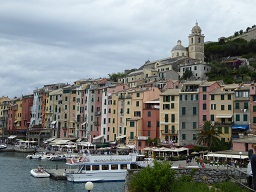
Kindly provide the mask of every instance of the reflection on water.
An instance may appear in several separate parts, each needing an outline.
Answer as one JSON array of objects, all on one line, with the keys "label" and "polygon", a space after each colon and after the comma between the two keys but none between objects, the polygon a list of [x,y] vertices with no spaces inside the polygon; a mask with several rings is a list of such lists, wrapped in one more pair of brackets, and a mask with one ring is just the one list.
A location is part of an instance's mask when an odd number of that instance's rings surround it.
[{"label": "reflection on water", "polygon": [[[35,178],[30,175],[30,169],[38,167],[36,166],[41,165],[46,168],[61,168],[65,166],[65,162],[60,162],[44,160],[34,160],[26,159],[27,154],[23,153],[11,152],[0,152],[0,191],[7,192],[35,192],[33,191],[42,192],[63,192],[67,191],[72,192],[77,192],[86,191],[83,183],[75,183],[64,181],[58,181],[48,178]],[[107,182],[105,183],[94,183],[94,187],[93,192],[124,192],[124,182]]]}]

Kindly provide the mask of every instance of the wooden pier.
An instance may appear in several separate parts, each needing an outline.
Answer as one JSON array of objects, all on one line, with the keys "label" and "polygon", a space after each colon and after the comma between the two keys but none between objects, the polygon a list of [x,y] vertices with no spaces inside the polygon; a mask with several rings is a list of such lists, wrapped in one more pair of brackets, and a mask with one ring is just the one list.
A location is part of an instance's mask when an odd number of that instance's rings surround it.
[{"label": "wooden pier", "polygon": [[55,180],[67,180],[67,178],[65,174],[65,169],[44,169],[50,174],[50,178],[54,179]]}]

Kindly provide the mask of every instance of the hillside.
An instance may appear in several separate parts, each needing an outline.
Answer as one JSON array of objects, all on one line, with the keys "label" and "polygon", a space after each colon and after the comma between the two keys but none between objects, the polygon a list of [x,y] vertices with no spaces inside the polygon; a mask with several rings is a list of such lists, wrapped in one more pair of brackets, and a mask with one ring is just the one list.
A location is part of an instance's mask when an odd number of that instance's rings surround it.
[{"label": "hillside", "polygon": [[[226,43],[223,39],[218,42],[213,42],[205,44],[205,61],[210,63],[211,67],[211,71],[207,75],[210,80],[223,80],[226,84],[256,81],[256,71],[255,73],[256,65],[256,40],[254,39],[248,42],[243,39],[238,39],[231,41],[226,41]],[[227,65],[223,60],[233,59],[235,58],[244,58],[249,61],[249,65],[242,65],[238,68],[234,68]]]}]

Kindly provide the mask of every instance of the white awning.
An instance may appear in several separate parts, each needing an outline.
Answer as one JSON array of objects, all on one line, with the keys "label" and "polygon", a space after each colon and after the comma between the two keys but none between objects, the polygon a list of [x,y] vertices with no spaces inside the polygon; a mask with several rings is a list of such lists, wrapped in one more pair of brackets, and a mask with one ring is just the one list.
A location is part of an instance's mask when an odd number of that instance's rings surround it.
[{"label": "white awning", "polygon": [[125,145],[131,149],[133,149],[137,146],[134,145]]},{"label": "white awning", "polygon": [[87,123],[85,122],[81,124],[83,126]]},{"label": "white awning", "polygon": [[56,139],[57,138],[50,138],[44,141],[45,142],[50,142]]},{"label": "white awning", "polygon": [[211,157],[216,158],[220,157],[222,158],[237,159],[241,159],[239,158],[244,159],[248,159],[248,155],[243,155],[239,156],[241,155],[229,154],[224,154],[210,153],[206,154],[208,155],[204,155],[204,157]]},{"label": "white awning", "polygon": [[9,139],[13,139],[17,137],[16,135],[12,135],[7,138]]},{"label": "white awning", "polygon": [[93,140],[102,139],[100,138],[104,137],[104,135],[100,135],[98,136],[93,138]]},{"label": "white awning", "polygon": [[90,147],[90,146],[94,146],[92,143],[88,142],[79,142],[78,145]]},{"label": "white awning", "polygon": [[215,117],[217,118],[232,118],[233,115],[231,114],[232,115],[226,114],[220,114]]},{"label": "white awning", "polygon": [[56,124],[56,121],[52,121],[51,124]]},{"label": "white awning", "polygon": [[126,135],[120,135],[122,136],[117,136],[116,139],[122,139],[126,137]]},{"label": "white awning", "polygon": [[57,145],[62,145],[66,144],[71,140],[66,140],[62,139],[64,140],[60,140],[55,143]]}]

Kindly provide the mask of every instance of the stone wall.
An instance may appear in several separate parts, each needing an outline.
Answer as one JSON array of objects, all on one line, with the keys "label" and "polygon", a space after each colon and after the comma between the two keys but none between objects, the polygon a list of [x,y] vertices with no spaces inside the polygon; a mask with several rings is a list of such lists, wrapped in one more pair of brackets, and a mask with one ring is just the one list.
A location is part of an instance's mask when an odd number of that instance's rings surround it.
[{"label": "stone wall", "polygon": [[208,184],[219,183],[227,181],[229,179],[228,175],[234,175],[239,174],[236,170],[218,169],[204,168],[194,169],[188,168],[185,168],[181,169],[176,169],[177,178],[178,177],[182,176],[180,175],[185,175],[189,176],[191,175],[194,180],[199,182],[203,182]]},{"label": "stone wall", "polygon": [[[192,176],[193,179],[198,182],[203,182],[208,184],[219,183],[227,181],[230,178],[227,176],[231,176],[235,177],[239,175],[239,171],[235,169],[228,169],[206,168],[178,168],[173,170],[177,171],[176,172],[176,175],[178,178],[182,176],[183,175]],[[135,173],[140,170],[130,170],[127,177],[128,179],[130,174],[131,175]]]}]

